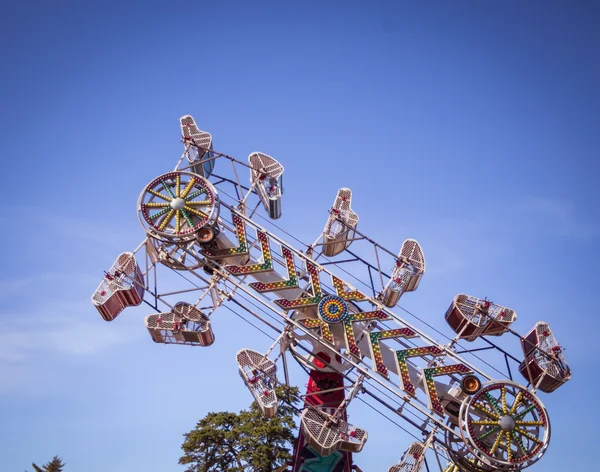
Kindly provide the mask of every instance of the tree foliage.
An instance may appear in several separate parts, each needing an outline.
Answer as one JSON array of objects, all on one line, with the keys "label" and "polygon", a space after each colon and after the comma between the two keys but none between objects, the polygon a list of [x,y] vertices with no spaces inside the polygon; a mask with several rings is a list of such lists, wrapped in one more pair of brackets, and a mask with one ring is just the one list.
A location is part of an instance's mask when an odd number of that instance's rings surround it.
[{"label": "tree foliage", "polygon": [[41,467],[41,468],[34,463],[31,464],[35,472],[62,472],[65,465],[63,461],[61,460],[59,456],[54,456],[54,458],[49,462]]},{"label": "tree foliage", "polygon": [[[277,414],[274,418],[265,418],[254,401],[248,410],[243,410],[238,413],[226,412],[212,412],[199,421],[194,429],[184,435],[185,439],[182,447],[184,454],[179,460],[180,464],[188,465],[186,472],[218,472],[222,471],[237,472],[270,472],[292,459],[292,447],[295,436],[294,407],[284,403],[279,406]],[[277,391],[278,398],[283,398],[291,405],[298,402],[298,390],[294,388],[279,387]]]}]

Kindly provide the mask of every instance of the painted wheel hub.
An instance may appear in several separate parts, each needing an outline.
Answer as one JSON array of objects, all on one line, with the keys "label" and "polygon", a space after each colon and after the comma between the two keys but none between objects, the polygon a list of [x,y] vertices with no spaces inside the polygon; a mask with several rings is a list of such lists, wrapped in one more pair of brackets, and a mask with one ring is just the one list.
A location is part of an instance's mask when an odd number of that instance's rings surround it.
[{"label": "painted wheel hub", "polygon": [[503,431],[512,431],[514,430],[516,426],[516,422],[514,418],[512,416],[506,415],[507,416],[502,416],[499,420],[499,425]]},{"label": "painted wheel hub", "polygon": [[171,208],[174,210],[180,211],[181,210],[185,207],[185,200],[181,198],[174,198],[170,203]]},{"label": "painted wheel hub", "polygon": [[343,299],[337,296],[326,296],[319,302],[318,309],[318,316],[324,321],[328,323],[339,323],[344,321],[347,317],[349,313],[348,312],[347,306]]}]

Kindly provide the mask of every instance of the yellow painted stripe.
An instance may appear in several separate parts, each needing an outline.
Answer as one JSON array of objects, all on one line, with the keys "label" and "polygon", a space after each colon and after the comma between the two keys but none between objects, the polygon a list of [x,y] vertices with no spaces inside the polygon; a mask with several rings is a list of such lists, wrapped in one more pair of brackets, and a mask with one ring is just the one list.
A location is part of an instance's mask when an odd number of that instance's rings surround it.
[{"label": "yellow painted stripe", "polygon": [[490,455],[493,455],[496,451],[502,440],[504,435],[502,431],[498,433],[498,435],[495,442],[490,451]]},{"label": "yellow painted stripe", "polygon": [[158,197],[169,202],[172,200],[172,199],[161,194],[151,189],[147,189],[147,191],[153,195]]},{"label": "yellow painted stripe", "polygon": [[172,209],[163,220],[158,228],[159,230],[163,230],[163,229],[171,219],[173,215],[175,212],[176,211]]},{"label": "yellow painted stripe", "polygon": [[515,413],[515,412],[521,401],[523,395],[523,391],[519,391],[516,397],[513,405],[509,413],[507,414],[512,415]]},{"label": "yellow painted stripe", "polygon": [[208,217],[209,216],[201,211],[197,210],[196,210],[187,206],[187,203],[184,208],[188,211],[204,219]]},{"label": "yellow painted stripe", "polygon": [[516,425],[529,426],[542,426],[545,424],[541,421],[516,421]]},{"label": "yellow painted stripe", "polygon": [[208,200],[202,200],[200,201],[192,201],[186,202],[186,205],[210,205],[212,201]]},{"label": "yellow painted stripe", "polygon": [[537,443],[538,444],[542,444],[542,441],[541,441],[537,438],[526,431],[520,428],[516,427],[515,430],[524,436]]},{"label": "yellow painted stripe", "polygon": [[473,406],[479,410],[485,413],[489,416],[496,420],[499,420],[499,416],[494,413],[490,410],[483,406],[477,403],[474,403]]},{"label": "yellow painted stripe", "polygon": [[190,180],[184,190],[181,194],[180,196],[181,198],[185,198],[191,189],[192,189],[195,182],[195,180],[191,179]]}]

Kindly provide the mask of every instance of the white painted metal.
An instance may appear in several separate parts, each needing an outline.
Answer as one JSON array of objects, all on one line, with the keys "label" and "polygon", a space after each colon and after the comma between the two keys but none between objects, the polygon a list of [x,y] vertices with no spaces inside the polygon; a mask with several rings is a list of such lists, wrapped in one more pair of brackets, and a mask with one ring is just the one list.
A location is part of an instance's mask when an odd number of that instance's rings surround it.
[{"label": "white painted metal", "polygon": [[153,340],[158,343],[187,345],[192,346],[211,346],[214,342],[214,335],[209,318],[194,306],[184,302],[178,302],[170,312],[161,313],[150,315],[145,318],[145,324]]},{"label": "white painted metal", "polygon": [[399,463],[396,465],[389,468],[388,472],[422,472],[426,449],[424,444],[420,442],[413,442],[404,453]]},{"label": "white painted metal", "polygon": [[263,153],[255,152],[249,155],[248,159],[250,166],[250,182],[256,188],[259,197],[270,218],[277,219],[281,217],[281,199],[283,192],[283,176],[284,168],[277,160]]},{"label": "white painted metal", "polygon": [[425,260],[423,252],[418,242],[412,239],[406,239],[403,244],[400,251],[390,279],[382,294],[382,302],[386,307],[393,308],[398,302],[403,293],[416,290],[425,271]]},{"label": "white painted metal", "polygon": [[239,373],[245,384],[250,391],[264,415],[269,418],[275,416],[277,412],[278,401],[274,386],[276,381],[276,365],[271,359],[256,351],[249,349],[241,349],[236,356]]},{"label": "white painted metal", "polygon": [[211,176],[215,163],[215,159],[213,151],[212,136],[207,132],[199,130],[193,117],[189,115],[185,115],[180,118],[180,122],[182,137],[184,143],[187,160],[191,166],[193,172],[207,178]]},{"label": "white painted metal", "polygon": [[121,313],[123,309],[129,306],[136,306],[141,304],[144,296],[144,282],[142,273],[135,259],[134,253],[129,252],[121,254],[113,264],[92,296],[92,302],[103,318],[107,321],[112,321]]},{"label": "white painted metal", "polygon": [[361,451],[367,440],[368,436],[367,432],[348,423],[315,407],[308,407],[303,410],[301,418],[301,422],[303,430],[308,442],[319,455],[326,456],[337,450],[357,453]]},{"label": "white painted metal", "polygon": [[337,194],[333,206],[330,211],[330,215],[323,231],[323,254],[330,257],[335,256],[341,253],[350,246],[355,234],[354,230],[358,223],[358,215],[351,209],[352,191],[348,188],[341,188]]}]

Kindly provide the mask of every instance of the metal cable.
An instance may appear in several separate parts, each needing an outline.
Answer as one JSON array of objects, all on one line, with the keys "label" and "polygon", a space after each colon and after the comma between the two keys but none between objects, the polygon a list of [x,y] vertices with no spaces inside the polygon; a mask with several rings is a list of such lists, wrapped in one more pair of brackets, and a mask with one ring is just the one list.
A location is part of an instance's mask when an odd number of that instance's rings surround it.
[{"label": "metal cable", "polygon": [[356,398],[375,411],[392,423],[417,440],[420,440],[420,438],[416,436],[398,423],[382,412],[376,408],[360,397]]},{"label": "metal cable", "polygon": [[226,308],[240,318],[255,328],[267,337],[273,341],[277,338],[273,337],[255,325],[250,321],[245,318],[227,305],[222,305]]},{"label": "metal cable", "polygon": [[[403,311],[428,327],[447,340],[452,342],[452,338],[448,336],[441,331],[425,321],[424,319],[409,311],[400,305],[395,305]],[[284,233],[288,236],[304,246],[309,248],[309,245],[299,239],[281,227],[257,213],[255,216]],[[321,253],[321,256],[328,262],[334,265],[338,269],[354,279],[367,288],[371,290],[371,286],[367,285],[365,282],[349,272],[343,267],[339,265],[334,261]],[[506,374],[494,366],[472,352],[467,352],[464,354],[469,354],[499,374],[504,376]],[[466,346],[458,342],[454,344],[460,348],[468,350]],[[234,199],[234,197],[223,191],[229,198]],[[387,327],[383,322],[382,324]]]}]

